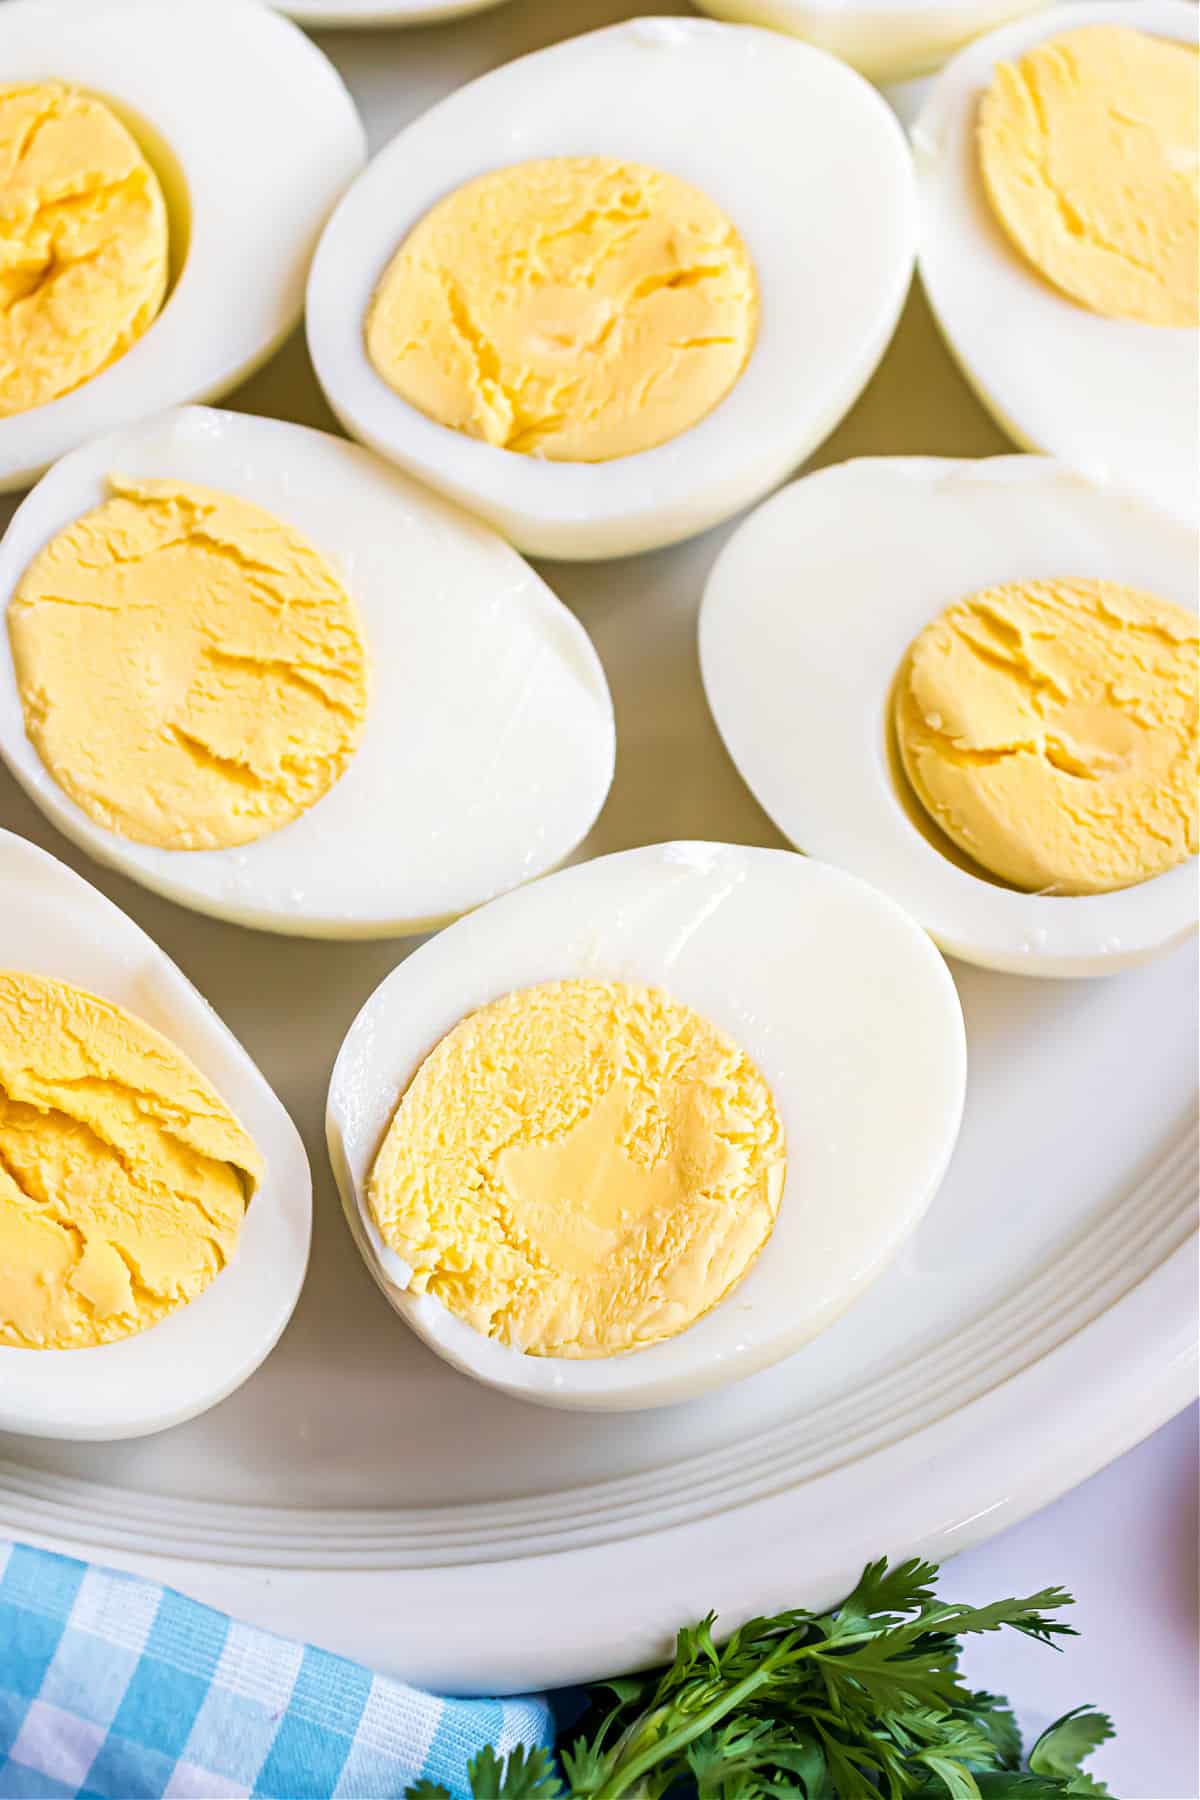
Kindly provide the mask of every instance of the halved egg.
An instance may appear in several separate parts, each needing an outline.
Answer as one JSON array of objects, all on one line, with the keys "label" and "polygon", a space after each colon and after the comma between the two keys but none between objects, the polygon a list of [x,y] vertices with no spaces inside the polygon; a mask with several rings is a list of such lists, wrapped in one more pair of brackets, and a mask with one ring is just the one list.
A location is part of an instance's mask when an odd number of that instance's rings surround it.
[{"label": "halved egg", "polygon": [[315,369],[331,405],[351,434],[491,522],[521,550],[563,558],[607,557],[655,547],[700,531],[766,492],[817,446],[858,396],[890,339],[910,279],[915,233],[911,162],[894,114],[852,70],[822,53],[772,34],[692,20],[646,19],[616,25],[526,56],[465,86],[400,133],[372,162],[332,217],[313,263],[305,315]]},{"label": "halved egg", "polygon": [[[0,11],[0,133],[11,113],[11,158],[0,195],[6,274],[0,293],[10,354],[19,362],[37,356],[47,377],[29,391],[37,403],[0,415],[0,490],[22,487],[84,440],[167,406],[224,394],[267,358],[300,320],[309,259],[330,208],[365,161],[365,138],[354,104],[333,66],[293,24],[245,0],[101,0],[91,6],[13,0]],[[147,250],[124,241],[144,226],[136,209],[122,204],[129,182],[147,180],[155,209],[165,202],[167,267],[138,314],[122,317]],[[83,330],[102,340],[90,360],[77,354]],[[112,332],[102,330],[101,305],[114,311]],[[50,366],[58,356],[68,365],[57,381]]]},{"label": "halved egg", "polygon": [[[332,1076],[326,1120],[331,1157],[351,1232],[380,1288],[403,1319],[453,1366],[492,1386],[548,1406],[630,1410],[685,1399],[785,1358],[850,1306],[918,1223],[946,1169],[958,1128],[966,1071],[960,1003],[944,963],[923,932],[893,903],[858,880],[788,852],[683,842],[614,854],[551,876],[460,921],[404,961],[367,1002],[345,1040]],[[409,1237],[422,1239],[421,1276],[397,1251],[396,1174],[408,1167]],[[757,1196],[743,1235],[719,1205],[713,1235],[696,1237],[707,1208],[738,1187]],[[422,1151],[419,1121],[442,1062],[454,1077]],[[523,1040],[509,1029],[529,1005],[536,1028]],[[522,1344],[567,1341],[563,1354],[533,1353]],[[511,1304],[495,1303],[495,1277],[512,1280]],[[546,1022],[557,1019],[565,1036],[547,1055]],[[696,1122],[717,1117],[711,1144]],[[773,1183],[787,1145],[781,1192]]]},{"label": "halved egg", "polygon": [[[144,1329],[117,1336],[122,1321],[107,1319],[114,1340],[72,1349],[0,1347],[0,1429],[44,1436],[103,1440],[144,1434],[178,1423],[215,1404],[249,1377],[273,1347],[298,1300],[309,1252],[312,1180],[300,1138],[283,1107],[245,1052],[188,981],[146,934],[95,889],[49,855],[12,834],[0,831],[0,963],[8,979],[64,985],[117,1007],[160,1038],[147,1043],[152,1062],[161,1070],[178,1056],[191,1098],[212,1117],[185,1121],[163,1104],[167,1151],[175,1133],[181,1169],[194,1173],[198,1144],[225,1119],[224,1139],[244,1133],[245,1161],[260,1178],[246,1206],[231,1258],[196,1295]],[[53,1117],[65,1135],[63,1155],[84,1154],[90,1141],[86,1125],[74,1125],[43,1096],[36,1106],[0,1085],[0,1142],[11,1129],[23,1142],[34,1135],[22,1113]],[[99,1286],[97,1254],[87,1244],[74,1278],[95,1299]],[[102,1083],[86,1036],[76,1046],[89,1065],[88,1090],[94,1097]],[[70,1182],[86,1179],[86,1167],[76,1167],[55,1200],[70,1213]],[[38,1215],[40,1199],[34,1190],[17,1208]],[[139,1109],[147,1128],[156,1114],[151,1095]],[[37,1037],[30,1040],[27,1073],[37,1071]],[[50,1229],[74,1239],[69,1224]],[[15,1283],[14,1262],[4,1272]]]},{"label": "halved egg", "polygon": [[1046,5],[1048,0],[849,0],[743,0],[696,0],[701,10],[719,19],[765,27],[797,36],[847,61],[874,82],[901,82],[932,70],[965,43],[1007,21]]},{"label": "halved egg", "polygon": [[[700,655],[706,694],[727,749],[756,798],[791,842],[887,891],[951,954],[1000,970],[1054,976],[1105,974],[1166,948],[1195,929],[1194,798],[1190,824],[1167,805],[1167,772],[1179,788],[1181,812],[1194,788],[1196,708],[1185,696],[1194,654],[1181,627],[1197,612],[1198,546],[1195,532],[1145,504],[1041,457],[1009,456],[970,462],[924,458],[862,459],[808,475],[767,501],[732,537],[711,571],[700,614]],[[903,765],[920,770],[927,745],[902,756],[894,724],[896,696],[919,640],[927,647],[924,728],[940,738],[947,778],[918,797]],[[1065,836],[1116,883],[1114,892],[1023,891],[1003,878],[1022,846],[1029,866],[1061,849]],[[1164,871],[1137,881],[1126,865],[1140,838]],[[964,625],[970,661],[958,655],[954,629],[928,630],[941,618]],[[1112,666],[1081,668],[1111,635]],[[999,875],[978,858],[997,856]]]},{"label": "halved egg", "polygon": [[0,599],[9,610],[0,645],[0,756],[50,820],[91,855],[183,905],[265,929],[310,936],[365,937],[424,930],[556,865],[588,832],[612,781],[615,727],[605,676],[585,631],[536,574],[495,534],[357,446],[317,431],[246,415],[187,407],[94,441],[57,464],[20,507],[0,548]]},{"label": "halved egg", "polygon": [[[1156,257],[1173,258],[1194,296],[1196,191],[1195,86],[1196,9],[1182,0],[1105,0],[1099,4],[1059,6],[990,34],[960,53],[939,76],[912,131],[920,201],[919,272],[947,344],[984,405],[1018,446],[1055,456],[1099,479],[1127,487],[1190,521],[1196,509],[1196,396],[1200,351],[1195,327],[1141,318]],[[1181,91],[1155,103],[1152,70],[1134,60],[1139,37],[1182,47],[1173,79]],[[1111,92],[1088,93],[1102,78],[1112,81]],[[980,155],[986,147],[992,167],[987,183]],[[1190,143],[1184,119],[1191,90]],[[1041,64],[1026,60],[1044,46]],[[1166,134],[1156,139],[1157,114]]]}]

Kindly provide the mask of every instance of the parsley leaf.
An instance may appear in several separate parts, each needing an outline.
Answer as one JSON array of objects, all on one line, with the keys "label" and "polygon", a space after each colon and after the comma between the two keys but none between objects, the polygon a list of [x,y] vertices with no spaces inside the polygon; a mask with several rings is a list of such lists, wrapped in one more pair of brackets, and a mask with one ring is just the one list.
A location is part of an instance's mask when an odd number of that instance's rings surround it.
[{"label": "parsley leaf", "polygon": [[[979,1607],[939,1602],[934,1591],[937,1568],[915,1558],[890,1567],[884,1559],[870,1564],[842,1604],[819,1614],[802,1607],[748,1621],[719,1643],[712,1614],[679,1632],[673,1659],[662,1671],[598,1685],[581,1731],[560,1753],[564,1787],[543,1750],[513,1752],[504,1762],[485,1750],[470,1768],[472,1800],[665,1800],[880,1800],[1078,1800],[1107,1793],[1079,1765],[1113,1730],[1106,1716],[1082,1707],[1065,1716],[1040,1737],[1024,1767],[1019,1730],[1005,1699],[964,1685],[958,1667],[964,1637],[1008,1628],[1050,1648],[1074,1631],[1056,1616],[1072,1597],[1057,1587]],[[443,1791],[424,1783],[408,1792],[408,1800],[448,1800]]]},{"label": "parsley leaf", "polygon": [[937,1566],[913,1557],[889,1569],[886,1558],[882,1558],[865,1568],[856,1587],[837,1609],[842,1618],[854,1616],[865,1618],[886,1614],[901,1614],[914,1606],[934,1601],[934,1582],[938,1573]]},{"label": "parsley leaf", "polygon": [[[558,1800],[562,1792],[562,1784],[553,1770],[550,1753],[546,1749],[517,1746],[502,1764],[491,1747],[484,1748],[470,1763],[468,1770],[474,1800]],[[407,1800],[414,1800],[410,1789]]]},{"label": "parsley leaf", "polygon": [[1041,1775],[1063,1777],[1078,1776],[1081,1771],[1081,1763],[1104,1742],[1115,1735],[1111,1721],[1106,1715],[1084,1707],[1079,1707],[1063,1716],[1044,1731],[1031,1749],[1028,1760],[1030,1770]]},{"label": "parsley leaf", "polygon": [[1004,1699],[982,1690],[970,1696],[969,1715],[991,1740],[999,1768],[1006,1770],[1017,1770],[1020,1765],[1022,1746],[1021,1735],[1015,1718]]}]

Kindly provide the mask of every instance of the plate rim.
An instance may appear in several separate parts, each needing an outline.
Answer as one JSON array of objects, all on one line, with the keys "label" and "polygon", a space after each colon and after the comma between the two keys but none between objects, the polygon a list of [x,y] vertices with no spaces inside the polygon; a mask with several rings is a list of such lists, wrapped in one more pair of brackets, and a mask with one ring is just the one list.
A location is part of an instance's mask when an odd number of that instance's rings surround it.
[{"label": "plate rim", "polygon": [[[922,1554],[939,1562],[1022,1520],[1127,1451],[1196,1397],[1198,1336],[1194,1305],[1200,1234],[1194,1231],[1124,1294],[1028,1365],[933,1423],[825,1474],[701,1518],[589,1547],[430,1567],[339,1570],[225,1563],[139,1550],[104,1549],[103,1563],[174,1587],[260,1627],[304,1639],[442,1692],[502,1694],[599,1678],[661,1658],[676,1627],[714,1607],[727,1630],[753,1614],[797,1603],[829,1605],[851,1586],[863,1563],[877,1554]],[[0,1484],[0,1526],[43,1548],[95,1560],[97,1548],[72,1530],[27,1530]],[[880,1488],[890,1493],[892,1542],[881,1544],[872,1509]],[[480,1620],[504,1619],[503,1632],[479,1631]],[[731,1554],[729,1521],[738,1527]]]},{"label": "plate rim", "polygon": [[[291,1506],[151,1494],[131,1516],[129,1488],[32,1467],[22,1478],[20,1461],[0,1458],[0,1523],[3,1504],[34,1490],[42,1515],[61,1523],[68,1536],[75,1516],[87,1517],[93,1544],[120,1552],[127,1541],[165,1555],[182,1543],[205,1550],[199,1560],[278,1570],[302,1567],[332,1575],[365,1567],[385,1572],[534,1560],[557,1549],[570,1552],[624,1540],[627,1519],[640,1535],[652,1535],[673,1525],[703,1523],[856,1464],[958,1414],[1095,1322],[1187,1243],[1189,1235],[1171,1201],[1196,1188],[1198,1156],[1194,1122],[1175,1132],[1155,1159],[1092,1221],[1069,1235],[1030,1277],[1008,1291],[968,1331],[954,1330],[932,1340],[897,1370],[873,1374],[849,1394],[835,1396],[799,1418],[785,1418],[678,1464],[661,1462],[627,1475],[605,1476],[536,1493],[483,1501],[403,1507]],[[975,1365],[983,1374],[965,1394],[886,1437],[867,1440],[809,1471],[796,1464],[795,1445],[843,1414],[903,1399],[908,1385],[925,1392],[940,1363],[953,1365],[978,1337],[1017,1325],[1046,1290],[1073,1292],[1088,1282],[1090,1298],[1109,1270],[1142,1269],[1101,1304],[1067,1321],[1048,1341],[988,1379],[996,1358]],[[756,1447],[771,1471],[767,1481],[739,1492],[728,1478]],[[705,1493],[717,1481],[724,1501],[709,1504]],[[695,1464],[707,1464],[707,1488],[698,1486]],[[1158,1201],[1147,1225],[1142,1217],[1150,1200]],[[692,1503],[680,1504],[681,1487]]]}]

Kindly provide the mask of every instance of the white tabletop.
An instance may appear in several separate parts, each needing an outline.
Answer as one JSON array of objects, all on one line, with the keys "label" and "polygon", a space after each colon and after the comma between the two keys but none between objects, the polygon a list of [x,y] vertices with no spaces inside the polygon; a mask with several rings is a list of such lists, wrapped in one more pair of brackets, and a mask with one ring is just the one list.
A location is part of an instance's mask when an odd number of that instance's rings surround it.
[{"label": "white tabletop", "polygon": [[1122,1800],[1195,1800],[1200,1793],[1197,1700],[1200,1678],[1197,1607],[1197,1409],[1193,1407],[1092,1479],[1021,1525],[958,1558],[947,1569],[939,1589],[943,1598],[979,1603],[1056,1584],[1073,1592],[1077,1604],[1066,1615],[1082,1635],[1058,1655],[1011,1634],[980,1640],[966,1665],[971,1680],[1013,1699],[1028,1743],[1053,1719],[1076,1705],[1091,1703],[1112,1715],[1118,1734],[1087,1766]]}]

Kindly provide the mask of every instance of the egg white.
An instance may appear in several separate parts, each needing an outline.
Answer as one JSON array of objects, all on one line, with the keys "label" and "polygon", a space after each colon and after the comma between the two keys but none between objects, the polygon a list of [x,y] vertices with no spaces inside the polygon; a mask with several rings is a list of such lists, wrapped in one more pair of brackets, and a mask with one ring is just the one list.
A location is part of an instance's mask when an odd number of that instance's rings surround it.
[{"label": "egg white", "polygon": [[[890,901],[855,879],[787,852],[704,843],[675,843],[606,856],[547,878],[464,919],[415,952],[374,992],[348,1034],[333,1070],[326,1118],[331,1159],[354,1239],[382,1290],[401,1317],[452,1366],[504,1391],[545,1405],[590,1409],[637,1409],[692,1397],[779,1361],[831,1323],[879,1274],[928,1206],[947,1166],[958,1129],[965,1079],[965,1040],[959,1000],[945,965],[923,932]],[[786,1134],[789,1166],[774,1232],[746,1277],[712,1312],[672,1339],[630,1354],[595,1360],[535,1357],[486,1339],[431,1297],[406,1292],[411,1270],[382,1242],[365,1202],[366,1179],[399,1097],[430,1050],[465,1014],[515,988],[563,978],[609,979],[659,986],[736,1038],[769,1082]]]},{"label": "egg white", "polygon": [[1047,5],[1050,0],[848,0],[765,0],[695,0],[701,10],[718,19],[761,26],[797,36],[845,60],[874,82],[898,82],[926,73],[971,39],[1005,22]]},{"label": "egg white", "polygon": [[275,0],[276,8],[307,28],[371,28],[387,25],[397,26],[427,24],[458,18],[492,9],[503,0]]},{"label": "egg white", "polygon": [[1195,860],[1132,888],[1091,897],[1046,896],[1010,890],[944,854],[891,754],[891,701],[894,681],[911,640],[947,606],[996,583],[1064,576],[1111,579],[1197,610],[1198,541],[1195,532],[1133,498],[1115,494],[1048,459],[1011,455],[976,461],[924,458],[863,459],[822,470],[783,489],[741,525],[717,560],[705,590],[699,628],[702,674],[710,707],[731,757],[761,805],[794,844],[877,885],[920,921],[946,951],[971,962],[1028,975],[1077,976],[1108,973],[1176,943],[1195,928]]},{"label": "egg white", "polygon": [[288,1114],[239,1043],[163,951],[112,903],[56,859],[11,833],[0,831],[0,966],[74,984],[124,1007],[166,1036],[206,1075],[258,1146],[266,1166],[264,1181],[249,1204],[234,1258],[198,1297],[146,1331],[108,1345],[61,1352],[0,1347],[0,1430],[74,1439],[114,1439],[150,1433],[183,1421],[216,1404],[248,1378],[271,1351],[297,1303],[307,1265],[311,1218],[311,1175],[301,1140]]},{"label": "egg white", "polygon": [[174,283],[156,320],[124,356],[77,389],[47,404],[0,420],[0,492],[25,486],[62,455],[89,438],[171,405],[222,395],[266,360],[299,322],[308,267],[317,237],[334,202],[366,161],[365,135],[350,95],[330,62],[293,24],[248,0],[11,0],[0,8],[0,70],[5,85],[60,80],[75,84],[107,101],[129,126],[162,180],[170,214]]},{"label": "egg white", "polygon": [[[895,117],[877,94],[848,67],[803,44],[763,32],[697,20],[643,19],[609,27],[534,53],[471,82],[405,129],[374,159],[339,206],[322,238],[310,276],[305,320],[314,366],[331,405],[351,434],[484,517],[522,550],[565,558],[608,557],[659,546],[698,532],[761,495],[796,466],[835,425],[861,391],[889,341],[910,280],[916,234],[911,157]],[[757,342],[741,378],[714,411],[680,436],[651,450],[597,464],[553,462],[497,448],[435,422],[401,399],[375,371],[364,348],[364,318],[375,287],[401,241],[439,198],[487,170],[532,158],[593,154],[632,159],[685,178],[716,201],[743,235],[758,271],[761,313]]]},{"label": "egg white", "polygon": [[34,555],[56,533],[106,498],[108,475],[193,482],[240,495],[293,525],[332,560],[359,610],[369,651],[371,694],[364,736],[341,780],[299,818],[246,846],[208,851],[179,851],[137,844],[94,822],[55,781],[25,733],[8,632],[0,623],[0,756],[48,819],[91,855],[180,904],[261,929],[312,937],[375,937],[427,929],[558,864],[589,830],[610,786],[616,748],[611,700],[599,660],[584,629],[535,573],[497,535],[359,447],[327,434],[282,422],[203,408],[184,408],[91,443],[57,464],[19,508],[0,547],[0,606],[3,610]]},{"label": "egg white", "polygon": [[1197,9],[1183,0],[1095,0],[1088,4],[1061,6],[988,35],[958,55],[939,76],[912,130],[920,201],[920,269],[923,285],[949,347],[978,396],[1004,431],[1022,448],[1050,453],[1095,477],[1128,487],[1191,522],[1196,516],[1196,395],[1200,369],[1200,339],[1197,332],[1104,318],[1055,290],[1025,259],[992,211],[980,175],[976,142],[977,110],[998,62],[1016,59],[1037,43],[1085,25],[1120,25],[1193,45],[1196,41]]}]

